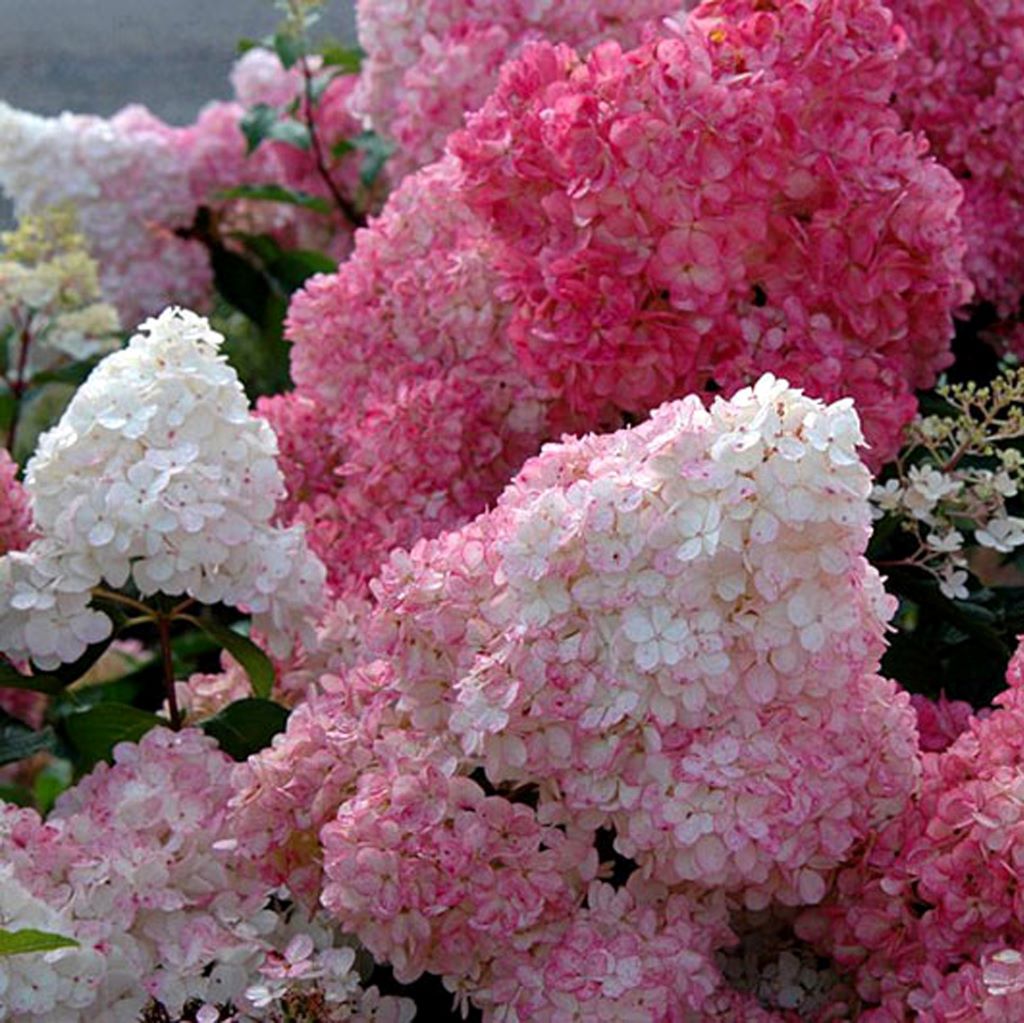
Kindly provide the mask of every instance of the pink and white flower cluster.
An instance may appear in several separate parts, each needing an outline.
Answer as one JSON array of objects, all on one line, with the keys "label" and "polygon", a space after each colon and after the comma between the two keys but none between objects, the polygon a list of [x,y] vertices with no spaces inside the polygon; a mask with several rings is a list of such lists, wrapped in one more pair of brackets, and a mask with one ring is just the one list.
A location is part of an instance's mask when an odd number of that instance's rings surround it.
[{"label": "pink and white flower cluster", "polygon": [[593,415],[611,406],[637,415],[676,395],[715,385],[729,392],[763,371],[778,372],[828,401],[848,394],[856,399],[876,467],[893,455],[916,406],[913,390],[930,386],[951,360],[952,312],[969,297],[957,214],[961,193],[949,172],[929,156],[921,139],[903,131],[890,103],[902,41],[886,8],[876,0],[764,4],[743,0],[710,0],[690,13],[677,30],[629,52],[606,42],[583,61],[568,47],[537,43],[504,69],[496,92],[450,144],[466,173],[462,194],[494,230],[503,293],[514,304],[509,336],[527,371],[560,387],[574,407]]},{"label": "pink and white flower cluster", "polygon": [[[238,185],[276,184],[323,197],[328,194],[310,153],[281,142],[267,142],[249,156],[240,124],[248,102],[273,100],[285,106],[300,98],[301,77],[283,68],[275,56],[258,49],[242,57],[232,76],[240,102],[213,102],[202,110],[194,124],[181,128],[168,125],[139,105],[128,106],[110,119],[66,113],[54,118],[41,117],[0,103],[0,133],[6,141],[0,156],[0,188],[13,200],[18,217],[60,204],[73,204],[93,256],[100,262],[104,296],[116,305],[124,322],[135,323],[173,303],[206,309],[211,295],[211,268],[207,249],[190,234],[200,206],[212,210],[224,240],[234,231],[272,234],[286,246],[329,249],[337,258],[348,253],[353,225],[287,204],[223,199],[221,192]],[[342,75],[327,85],[314,115],[326,149],[361,130],[346,106],[356,78]],[[358,177],[358,158],[337,160],[331,171],[339,185],[354,190]]]},{"label": "pink and white flower cluster", "polygon": [[335,276],[314,278],[291,304],[288,321],[296,394],[266,402],[261,410],[288,440],[284,460],[290,498],[285,519],[306,522],[336,590],[359,591],[389,549],[461,524],[492,501],[525,457],[565,430],[608,429],[689,391],[740,387],[767,371],[783,373],[828,400],[849,394],[858,402],[876,467],[899,447],[902,428],[916,410],[914,388],[929,385],[951,358],[952,311],[968,296],[957,217],[960,189],[887,107],[901,39],[877,0],[801,1],[770,12],[748,3],[702,6],[677,28],[627,54],[608,43],[584,60],[568,48],[536,43],[505,67],[498,91],[453,140],[449,156],[405,180]]},{"label": "pink and white flower cluster", "polygon": [[284,518],[308,525],[311,544],[327,565],[331,584],[341,592],[361,592],[391,549],[463,524],[484,509],[549,433],[549,391],[526,379],[503,335],[510,308],[495,295],[497,283],[487,231],[462,204],[454,187],[459,168],[448,159],[408,179],[392,196],[381,216],[357,237],[355,254],[333,276],[315,277],[291,304],[288,321],[295,393],[260,401],[259,409],[282,439],[282,466],[289,488]]},{"label": "pink and white flower cluster", "polygon": [[833,956],[839,967],[854,977],[866,1010],[859,1018],[867,1023],[899,1023],[908,1018],[936,1023],[958,1020],[1001,1021],[1016,1019],[1024,1009],[1024,914],[1017,880],[1024,819],[1020,795],[1024,780],[1024,651],[1023,641],[1008,670],[1009,689],[995,698],[996,708],[985,719],[974,718],[948,748],[924,754],[921,786],[913,801],[866,846],[860,858],[839,874],[828,899],[799,922],[800,933]]},{"label": "pink and white flower cluster", "polygon": [[[917,735],[908,697],[875,673],[892,604],[862,554],[869,534],[869,476],[859,459],[860,429],[849,401],[826,406],[767,376],[755,386],[706,409],[696,397],[662,407],[640,428],[555,444],[527,464],[493,509],[468,525],[393,555],[372,588],[378,603],[365,628],[365,663],[326,675],[271,748],[238,769],[235,826],[260,868],[300,881],[341,923],[407,980],[429,969],[485,1009],[485,1018],[667,1020],[712,1009],[725,984],[713,954],[737,942],[730,911],[816,904],[826,895],[831,875],[870,833],[903,810],[918,781]],[[624,890],[609,887],[598,846],[602,833],[637,867]]]},{"label": "pink and white flower cluster", "polygon": [[268,1019],[284,993],[315,990],[328,1008],[324,1020],[407,1023],[412,1006],[362,989],[351,948],[338,944],[331,927],[269,901],[270,891],[244,879],[233,867],[235,844],[226,820],[232,761],[210,739],[191,729],[174,734],[163,729],[148,733],[137,745],[119,745],[113,766],[102,764],[63,797],[45,822],[32,810],[0,806],[0,915],[7,930],[33,927],[74,939],[79,945],[44,954],[0,957],[0,1018],[45,1023],[102,1020],[106,1023],[135,1023],[150,1000],[157,999],[176,1020],[187,1002],[197,1000],[210,1006],[207,1019],[225,1018],[213,1007],[234,1004],[236,1023]]},{"label": "pink and white flower cluster", "polygon": [[107,638],[113,625],[106,613],[90,608],[93,588],[103,584],[117,590],[130,581],[144,598],[158,593],[245,608],[278,651],[287,650],[296,636],[313,633],[309,619],[319,607],[324,577],[323,565],[307,550],[302,526],[280,529],[270,524],[284,485],[275,461],[276,439],[266,422],[251,415],[237,374],[216,351],[223,340],[201,316],[174,308],[143,324],[126,348],[105,358],[75,395],[57,426],[45,434],[27,467],[26,482],[38,537],[25,551],[7,553],[0,561],[0,650],[15,659],[30,659],[43,669],[76,660],[90,643]]},{"label": "pink and white flower cluster", "polygon": [[388,165],[388,175],[396,184],[403,176],[440,158],[446,138],[487,98],[497,81],[500,65],[517,55],[527,41],[546,38],[586,50],[611,37],[630,47],[638,43],[644,23],[678,12],[684,4],[679,0],[592,0],[586,3],[552,3],[542,0],[359,0],[356,11],[359,41],[366,54],[352,108],[399,148]]},{"label": "pink and white flower cluster", "polygon": [[937,0],[890,0],[889,6],[908,37],[908,46],[899,63],[894,102],[909,128],[925,133],[935,154],[960,182],[966,194],[962,213],[967,249],[964,266],[976,287],[976,299],[992,303],[1004,323],[1000,331],[1018,352],[1024,350],[1018,310],[1024,289],[1024,259],[1021,241],[1024,231],[1024,183],[1019,172],[1019,155],[1024,137],[1024,7],[1015,2],[960,4]]}]

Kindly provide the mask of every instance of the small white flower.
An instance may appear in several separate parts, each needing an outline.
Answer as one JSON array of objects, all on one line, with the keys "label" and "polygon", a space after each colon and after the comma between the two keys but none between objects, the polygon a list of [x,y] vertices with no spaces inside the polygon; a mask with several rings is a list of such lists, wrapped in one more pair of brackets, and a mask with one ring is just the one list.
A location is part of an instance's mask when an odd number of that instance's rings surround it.
[{"label": "small white flower", "polygon": [[953,565],[948,563],[942,566],[940,573],[939,587],[943,595],[950,599],[966,600],[969,596],[969,592],[965,586],[968,576],[967,572],[957,568]]},{"label": "small white flower", "polygon": [[961,533],[955,529],[951,528],[944,533],[932,532],[927,535],[926,544],[929,549],[938,553],[954,553],[962,549],[964,539]]},{"label": "small white flower", "polygon": [[982,529],[976,530],[975,539],[981,545],[1002,553],[1008,553],[1020,546],[1024,545],[1024,520],[1011,516],[991,519]]}]

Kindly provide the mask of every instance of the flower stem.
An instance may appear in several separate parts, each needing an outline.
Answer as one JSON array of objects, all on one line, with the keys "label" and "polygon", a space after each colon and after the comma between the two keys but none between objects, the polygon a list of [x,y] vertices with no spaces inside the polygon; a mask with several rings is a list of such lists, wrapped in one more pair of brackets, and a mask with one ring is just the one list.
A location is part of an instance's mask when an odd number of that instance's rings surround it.
[{"label": "flower stem", "polygon": [[171,728],[175,730],[180,730],[182,723],[181,713],[177,703],[170,637],[171,615],[157,614],[156,621],[161,649],[164,683],[169,708]]}]

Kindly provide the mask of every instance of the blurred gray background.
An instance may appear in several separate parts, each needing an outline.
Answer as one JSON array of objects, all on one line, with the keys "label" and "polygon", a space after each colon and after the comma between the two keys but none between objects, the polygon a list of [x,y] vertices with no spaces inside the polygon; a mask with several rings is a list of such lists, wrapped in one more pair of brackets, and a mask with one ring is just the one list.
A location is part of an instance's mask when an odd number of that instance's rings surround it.
[{"label": "blurred gray background", "polygon": [[[243,37],[257,38],[271,31],[281,17],[271,0],[0,0],[0,98],[15,106],[47,115],[65,111],[109,115],[130,101],[143,103],[159,116],[175,125],[189,123],[206,100],[229,97],[228,73],[236,52],[236,42]],[[353,0],[328,0],[321,25],[327,34],[354,41]]]},{"label": "blurred gray background", "polygon": [[[35,113],[51,115],[65,111],[109,115],[131,102],[142,103],[170,124],[187,125],[206,102],[230,97],[229,73],[241,38],[259,38],[273,31],[282,16],[270,0],[0,0],[0,100]],[[354,0],[328,0],[317,32],[354,43]],[[0,229],[12,226],[11,204],[0,194]]]}]

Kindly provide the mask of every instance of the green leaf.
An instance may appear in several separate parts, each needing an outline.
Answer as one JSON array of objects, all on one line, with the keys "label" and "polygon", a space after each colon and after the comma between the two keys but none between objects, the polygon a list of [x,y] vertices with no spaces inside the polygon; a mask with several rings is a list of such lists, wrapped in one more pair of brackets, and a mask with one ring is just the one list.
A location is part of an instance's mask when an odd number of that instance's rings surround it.
[{"label": "green leaf", "polygon": [[335,67],[347,74],[355,74],[360,72],[365,53],[361,48],[347,46],[335,41],[330,41],[321,45],[318,49],[325,66]]},{"label": "green leaf", "polygon": [[318,273],[334,273],[337,269],[337,264],[327,256],[317,251],[299,249],[284,253],[278,258],[267,264],[267,269],[271,276],[290,294],[302,286],[310,277]]},{"label": "green leaf", "polygon": [[50,383],[64,383],[76,385],[80,384],[85,380],[100,361],[100,357],[96,357],[71,363],[58,369],[41,372],[32,377],[30,381],[30,386],[35,387]]},{"label": "green leaf", "polygon": [[167,720],[124,703],[103,703],[80,712],[68,715],[62,723],[70,743],[77,754],[76,765],[81,770],[87,770],[101,760],[110,760],[113,748],[119,743],[137,741],[154,727],[166,725]]},{"label": "green leaf", "polygon": [[226,650],[239,662],[249,676],[254,695],[264,699],[270,696],[275,679],[275,672],[271,661],[264,651],[248,638],[212,618],[181,615],[183,619],[191,622],[201,629]]},{"label": "green leaf", "polygon": [[215,286],[224,299],[261,327],[265,324],[272,291],[270,282],[253,264],[240,255],[218,245],[210,250]]},{"label": "green leaf", "polygon": [[362,151],[364,155],[360,175],[360,179],[363,185],[368,188],[374,184],[388,158],[394,153],[395,149],[393,144],[372,131],[364,131],[350,140],[354,147]]},{"label": "green leaf", "polygon": [[0,385],[5,387],[0,393],[0,430],[6,435],[14,418],[18,403],[17,399],[11,391],[6,389],[5,385]]},{"label": "green leaf", "polygon": [[348,139],[342,139],[333,144],[330,151],[333,158],[339,160],[353,152],[357,151],[357,147]]},{"label": "green leaf", "polygon": [[287,709],[269,700],[251,698],[236,701],[202,724],[203,730],[216,739],[222,749],[236,760],[241,761],[269,746],[274,736],[285,729],[289,713]]},{"label": "green leaf", "polygon": [[119,703],[156,710],[164,701],[162,664],[159,658],[153,658],[144,664],[120,677],[103,683],[79,686],[65,691],[54,699],[49,712],[51,719],[58,720],[105,703]]},{"label": "green leaf", "polygon": [[259,40],[248,37],[243,37],[236,42],[236,53],[240,56],[255,48],[267,45],[268,40]]},{"label": "green leaf", "polygon": [[239,123],[247,143],[247,153],[252,153],[259,145],[268,140],[284,142],[300,149],[309,149],[310,141],[308,126],[298,121],[281,117],[278,111],[266,104],[257,104],[248,111]]},{"label": "green leaf", "polygon": [[79,942],[66,936],[29,928],[10,931],[0,928],[0,956],[46,952],[64,948],[79,947]]},{"label": "green leaf", "polygon": [[311,143],[308,126],[296,120],[282,119],[275,123],[268,134],[268,138],[274,141],[280,141],[302,150],[309,150]]},{"label": "green leaf", "polygon": [[278,117],[276,110],[271,106],[261,103],[254,106],[244,115],[240,122],[240,126],[247,143],[247,153],[250,154],[267,138]]},{"label": "green leaf", "polygon": [[53,759],[35,777],[32,787],[32,799],[36,808],[41,815],[46,816],[53,807],[59,795],[71,786],[73,779],[73,773],[71,765],[67,760],[59,759]]},{"label": "green leaf", "polygon": [[276,33],[273,38],[273,48],[284,68],[288,69],[295,65],[305,54],[304,41],[299,35],[293,32],[283,30]]},{"label": "green leaf", "polygon": [[219,197],[223,199],[233,199],[238,198],[251,200],[280,202],[298,206],[325,214],[332,212],[331,204],[325,199],[297,189],[290,189],[277,184],[265,184],[263,185],[241,185],[220,192]]},{"label": "green leaf", "polygon": [[48,727],[41,730],[36,730],[5,712],[0,710],[0,765],[16,762],[43,751],[53,751],[56,747],[56,738],[52,728]]},{"label": "green leaf", "polygon": [[59,693],[65,684],[56,675],[44,674],[24,675],[8,663],[0,662],[0,686],[52,694]]}]

